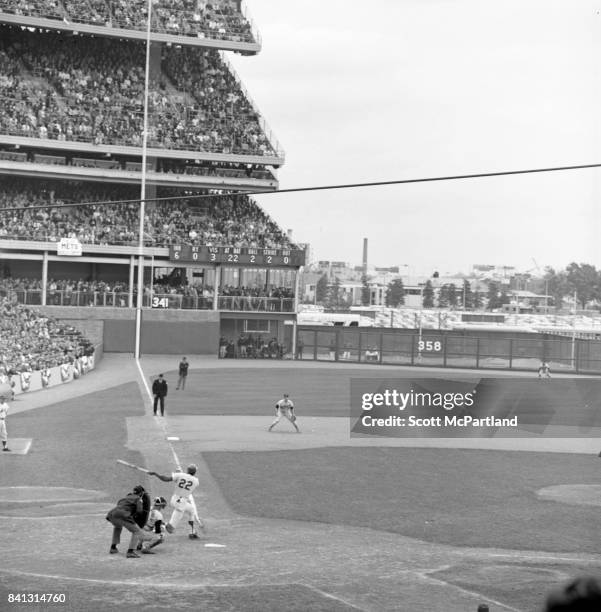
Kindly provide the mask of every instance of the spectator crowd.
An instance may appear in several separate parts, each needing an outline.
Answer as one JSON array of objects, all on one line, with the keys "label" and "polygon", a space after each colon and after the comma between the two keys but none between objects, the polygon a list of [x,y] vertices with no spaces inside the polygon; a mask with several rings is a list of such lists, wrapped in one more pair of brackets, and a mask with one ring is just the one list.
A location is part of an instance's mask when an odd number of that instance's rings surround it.
[{"label": "spectator crowd", "polygon": [[[254,43],[255,39],[250,22],[238,8],[238,2],[233,0],[154,0],[151,18],[151,31],[176,35]],[[134,30],[146,30],[148,22],[147,0],[61,0],[0,0],[0,12],[63,21],[67,24],[74,23],[85,23],[115,28]]]},{"label": "spectator crowd", "polygon": [[278,341],[277,337],[273,337],[269,339],[264,339],[262,335],[246,334],[240,334],[237,339],[229,338],[224,336],[220,338],[219,347],[219,358],[258,358],[283,359],[286,352],[286,347]]},{"label": "spectator crowd", "polygon": [[[0,26],[0,99],[3,111],[0,117],[0,130],[11,135],[54,140],[86,142],[95,144],[141,146],[144,121],[145,46],[142,42],[90,37],[70,36],[52,32],[33,32],[9,26]],[[148,99],[148,147],[261,156],[277,154],[262,128],[263,121],[217,50],[179,47],[163,45],[161,66],[153,68]]]},{"label": "spectator crowd", "polygon": [[[78,202],[104,202],[134,200],[140,195],[135,186],[57,181],[27,181],[13,177],[0,178],[0,212],[9,207],[18,209],[3,212],[0,216],[0,239],[12,239],[56,242],[65,237],[77,238],[82,244],[138,244],[139,206],[136,202],[66,207],[61,205]],[[159,188],[157,198],[182,197],[176,200],[147,205],[144,242],[149,246],[166,247],[174,244],[266,248],[295,248],[288,237],[249,195],[231,195],[227,197],[194,199],[184,197],[208,193]],[[43,209],[30,209],[38,206],[48,206]]]},{"label": "spectator crowd", "polygon": [[[58,306],[100,306],[123,307],[129,306],[130,287],[125,281],[115,281],[48,278],[46,290],[46,304]],[[243,287],[223,286],[219,292],[219,296],[227,299],[219,306],[225,309],[240,310],[291,311],[293,307],[293,290],[288,287],[267,286],[259,287]],[[189,309],[209,309],[213,308],[214,287],[200,282],[170,282],[167,278],[144,285],[144,306],[151,306],[152,297],[168,298],[166,308]],[[41,278],[0,277],[0,297],[7,297],[20,304],[41,305],[43,287]],[[133,285],[131,293],[134,298],[137,294],[137,286]]]},{"label": "spectator crowd", "polygon": [[66,363],[72,363],[83,356],[89,357],[95,352],[90,342],[76,329],[61,323],[51,317],[39,314],[19,304],[12,298],[0,296],[0,373],[8,376],[62,365]]}]

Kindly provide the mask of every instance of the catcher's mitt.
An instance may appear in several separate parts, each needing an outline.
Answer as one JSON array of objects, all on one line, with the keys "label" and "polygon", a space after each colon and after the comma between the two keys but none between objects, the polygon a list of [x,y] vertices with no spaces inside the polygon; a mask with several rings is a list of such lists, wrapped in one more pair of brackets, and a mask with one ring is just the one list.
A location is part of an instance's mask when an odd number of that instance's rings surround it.
[{"label": "catcher's mitt", "polygon": [[290,419],[293,423],[294,422],[297,420],[295,415],[293,414],[291,414]]},{"label": "catcher's mitt", "polygon": [[151,499],[150,494],[145,490],[142,496],[142,511],[135,514],[134,519],[135,523],[141,528],[145,526],[148,520],[149,515],[151,508]]}]

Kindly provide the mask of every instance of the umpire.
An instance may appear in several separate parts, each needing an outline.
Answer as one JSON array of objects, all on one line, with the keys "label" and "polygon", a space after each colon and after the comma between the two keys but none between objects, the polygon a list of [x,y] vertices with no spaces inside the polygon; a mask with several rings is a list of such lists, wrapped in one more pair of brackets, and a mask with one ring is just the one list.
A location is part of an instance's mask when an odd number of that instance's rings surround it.
[{"label": "umpire", "polygon": [[167,395],[168,389],[168,385],[166,381],[163,377],[163,374],[159,374],[159,377],[153,383],[152,390],[154,397],[154,401],[153,410],[154,416],[157,416],[157,406],[160,401],[161,416],[164,416],[164,406],[165,398]]},{"label": "umpire", "polygon": [[[122,530],[124,528],[131,532],[131,538],[126,557],[129,558],[138,558],[139,556],[135,551],[138,541],[151,540],[157,539],[152,533],[146,532],[141,528],[147,519],[150,506],[150,496],[141,485],[137,485],[126,497],[119,500],[116,507],[109,511],[105,519],[113,525],[113,533],[111,545],[109,553],[114,554],[118,553],[117,545],[119,544]],[[146,549],[141,551],[146,554],[153,554],[153,552]]]}]

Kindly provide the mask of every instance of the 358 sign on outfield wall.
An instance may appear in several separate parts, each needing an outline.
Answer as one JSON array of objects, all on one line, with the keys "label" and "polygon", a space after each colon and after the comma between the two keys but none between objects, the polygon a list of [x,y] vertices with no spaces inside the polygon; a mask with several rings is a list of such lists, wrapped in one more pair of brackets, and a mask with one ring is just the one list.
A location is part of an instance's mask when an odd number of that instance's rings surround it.
[{"label": "358 sign on outfield wall", "polygon": [[274,249],[239,247],[172,245],[170,249],[170,260],[175,263],[221,264],[242,265],[252,265],[270,267],[299,267],[305,264],[305,251],[296,249]]},{"label": "358 sign on outfield wall", "polygon": [[418,351],[423,352],[440,352],[442,349],[442,341],[439,339],[431,339],[423,338],[418,341]]}]

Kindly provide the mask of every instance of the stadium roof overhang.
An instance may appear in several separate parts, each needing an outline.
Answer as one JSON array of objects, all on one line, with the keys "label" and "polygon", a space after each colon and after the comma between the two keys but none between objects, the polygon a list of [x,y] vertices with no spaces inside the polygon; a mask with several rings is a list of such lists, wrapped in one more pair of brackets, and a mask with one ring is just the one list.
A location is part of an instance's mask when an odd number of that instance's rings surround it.
[{"label": "stadium roof overhang", "polygon": [[[35,178],[43,178],[57,180],[61,179],[73,181],[77,180],[89,182],[107,182],[123,184],[134,184],[139,185],[141,180],[141,172],[137,171],[118,170],[60,165],[52,165],[27,162],[17,162],[0,159],[0,175],[19,176]],[[278,190],[279,181],[272,180],[179,174],[148,171],[146,175],[147,183],[162,186],[201,189],[256,190]]]},{"label": "stadium roof overhang", "polygon": [[[0,144],[12,145],[18,147],[38,148],[49,150],[91,152],[101,155],[105,154],[131,156],[141,156],[141,147],[117,145],[97,144],[74,141],[64,141],[0,134]],[[148,147],[146,155],[150,158],[195,160],[204,161],[212,161],[225,163],[248,164],[282,166],[285,160],[283,155],[279,156],[246,155],[200,151],[159,148]]]},{"label": "stadium roof overhang", "polygon": [[[101,25],[78,23],[20,15],[16,15],[0,12],[0,24],[48,29],[75,34],[92,35],[102,37],[146,41],[146,30],[130,30],[122,28],[114,28]],[[181,36],[165,33],[151,32],[150,38],[152,42],[161,42],[184,46],[192,46],[210,48],[238,52],[245,54],[257,54],[261,49],[261,42],[252,43],[223,39],[200,38],[189,36]]]}]

